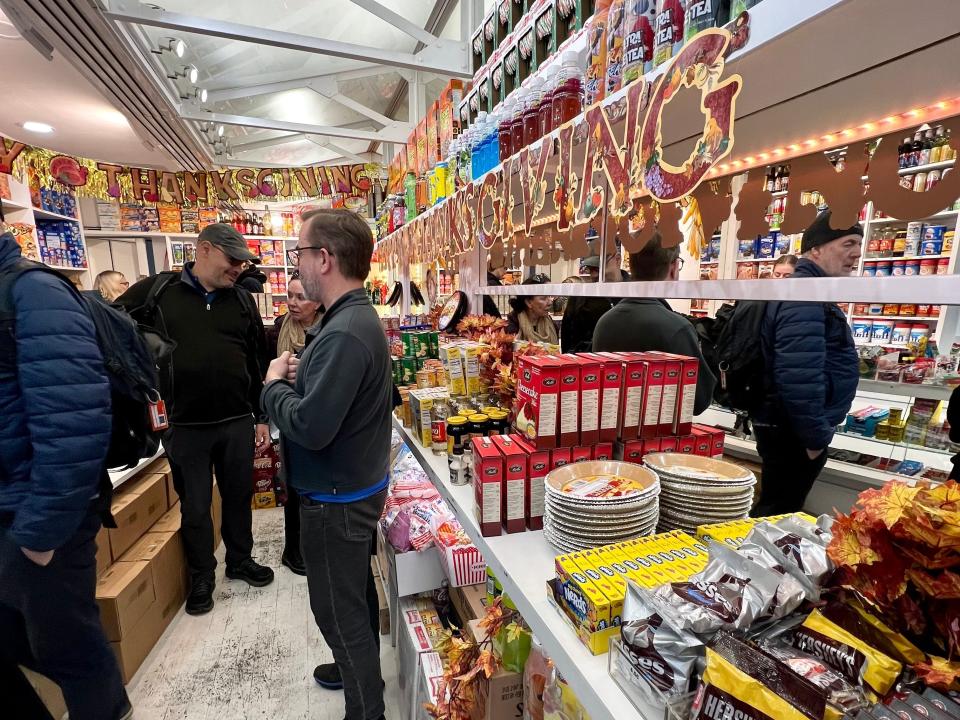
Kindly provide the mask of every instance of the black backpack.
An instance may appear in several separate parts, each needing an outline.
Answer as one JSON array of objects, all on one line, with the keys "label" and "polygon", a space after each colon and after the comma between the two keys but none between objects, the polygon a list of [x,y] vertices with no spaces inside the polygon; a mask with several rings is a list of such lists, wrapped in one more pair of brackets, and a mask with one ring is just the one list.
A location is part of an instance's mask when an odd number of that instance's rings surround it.
[{"label": "black backpack", "polygon": [[[5,337],[14,337],[15,309],[13,305],[13,288],[17,279],[27,272],[45,272],[58,278],[77,296],[95,326],[98,344],[110,383],[112,419],[111,439],[106,462],[108,468],[134,467],[141,459],[156,453],[160,443],[160,433],[154,431],[150,416],[150,405],[159,400],[157,368],[159,359],[173,350],[172,344],[157,334],[149,345],[134,320],[122,310],[108,304],[98,293],[80,292],[63,275],[40,263],[21,258],[13,266],[0,274],[0,328]],[[11,343],[14,352],[0,354],[0,370],[15,369],[15,343]],[[12,368],[2,368],[5,363]]]},{"label": "black backpack", "polygon": [[714,400],[719,404],[728,408],[749,413],[761,408],[766,401],[766,366],[762,348],[762,325],[766,309],[766,301],[741,301],[732,306],[724,305],[718,313],[713,329],[715,340],[712,350],[715,359],[718,382],[714,392]]}]

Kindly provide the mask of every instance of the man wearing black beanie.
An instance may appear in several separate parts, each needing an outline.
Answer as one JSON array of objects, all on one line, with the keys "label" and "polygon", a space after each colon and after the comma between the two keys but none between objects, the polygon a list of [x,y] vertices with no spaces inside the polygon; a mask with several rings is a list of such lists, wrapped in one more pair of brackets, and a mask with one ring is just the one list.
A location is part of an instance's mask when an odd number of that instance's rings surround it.
[{"label": "man wearing black beanie", "polygon": [[[753,417],[757,448],[762,460],[761,498],[753,513],[755,517],[800,511],[809,492],[827,459],[827,449],[833,437],[835,427],[843,421],[851,406],[859,381],[858,358],[849,324],[838,306],[831,302],[781,301],[767,303],[761,337],[767,380],[767,402]],[[831,214],[828,210],[821,213],[802,235],[801,254],[793,278],[849,276],[856,269],[861,253],[863,231],[859,224],[847,229],[834,229],[830,223]]]}]

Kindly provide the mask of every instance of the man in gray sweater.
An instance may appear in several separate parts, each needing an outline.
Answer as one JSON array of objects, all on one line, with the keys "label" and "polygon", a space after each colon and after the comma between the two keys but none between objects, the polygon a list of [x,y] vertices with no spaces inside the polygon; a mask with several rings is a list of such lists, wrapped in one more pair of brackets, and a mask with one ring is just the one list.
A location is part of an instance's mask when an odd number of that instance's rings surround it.
[{"label": "man in gray sweater", "polygon": [[378,640],[366,610],[371,546],[387,493],[392,401],[391,365],[386,335],[362,285],[370,270],[373,240],[369,227],[358,215],[346,210],[319,210],[305,213],[296,249],[289,251],[290,264],[298,266],[306,296],[328,308],[321,323],[308,331],[306,347],[299,360],[286,352],[270,364],[262,397],[262,407],[284,436],[284,453],[289,483],[300,497],[301,541],[313,614],[336,663],[318,666],[313,676],[326,689],[344,688],[347,720],[376,720],[384,715],[383,684],[379,660]]},{"label": "man in gray sweater", "polygon": [[[697,335],[691,323],[683,316],[673,311],[664,300],[657,298],[626,298],[602,316],[596,325],[593,336],[593,352],[628,352],[659,351],[694,357],[699,360],[699,372],[694,409],[696,414],[702,413],[710,405],[716,380],[703,358]],[[631,276],[634,281],[657,281],[678,280],[682,261],[679,247],[663,248],[660,233],[656,233],[639,253],[631,253],[629,257]]]}]

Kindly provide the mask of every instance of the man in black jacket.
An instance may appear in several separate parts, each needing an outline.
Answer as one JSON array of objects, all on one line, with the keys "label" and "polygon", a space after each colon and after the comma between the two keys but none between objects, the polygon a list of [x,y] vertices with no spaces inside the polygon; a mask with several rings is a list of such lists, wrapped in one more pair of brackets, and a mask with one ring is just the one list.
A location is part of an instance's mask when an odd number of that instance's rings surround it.
[{"label": "man in black jacket", "polygon": [[[502,286],[502,278],[507,269],[504,265],[494,266],[493,260],[488,262],[487,279],[486,284],[489,286]],[[482,310],[483,314],[495,317],[500,317],[501,313],[494,300],[489,295],[484,295],[483,298]]]},{"label": "man in black jacket", "polygon": [[286,352],[270,364],[262,397],[263,408],[282,433],[289,484],[299,493],[301,520],[301,546],[306,567],[311,606],[319,627],[336,663],[317,666],[313,677],[323,688],[344,690],[347,720],[374,720],[385,715],[377,634],[362,607],[366,607],[370,576],[370,548],[387,493],[393,392],[389,348],[381,323],[362,286],[370,270],[373,240],[369,227],[358,215],[346,210],[317,210],[305,214],[296,250],[289,251],[291,263],[298,266],[306,296],[328,308],[320,324],[308,330],[308,343],[299,361]]},{"label": "man in black jacket", "polygon": [[269,429],[258,412],[265,360],[264,330],[257,306],[247,290],[235,287],[236,280],[253,256],[239,232],[230,225],[216,224],[207,227],[197,236],[197,261],[186,264],[180,275],[163,274],[137,283],[118,299],[137,320],[163,332],[177,344],[169,366],[161,368],[161,393],[166,403],[170,426],[163,440],[181,503],[181,530],[192,584],[185,608],[189,614],[203,614],[212,609],[216,564],[211,513],[213,468],[222,500],[222,534],[226,549],[226,577],[243,580],[256,587],[272,583],[274,571],[255,562],[251,556],[253,547],[251,503],[254,447],[263,448],[269,443]]},{"label": "man in black jacket", "polygon": [[[591,351],[594,331],[600,318],[615,306],[621,298],[597,297],[572,297],[567,302],[561,323],[560,341],[562,353],[578,353]],[[604,281],[609,282],[625,282],[631,279],[629,274],[622,270],[620,266],[622,261],[620,247],[618,242],[615,254],[608,256],[604,268]],[[581,263],[581,276],[584,269],[590,273],[592,282],[598,282],[600,269],[600,257],[595,255],[583,259]]]},{"label": "man in black jacket", "polygon": [[[762,459],[761,494],[752,514],[757,517],[800,511],[809,492],[827,460],[827,451],[837,425],[843,421],[849,411],[859,383],[859,362],[850,327],[844,314],[836,303],[796,302],[767,302],[761,333],[769,401],[752,417],[758,452]],[[830,211],[825,211],[804,231],[801,247],[802,255],[791,278],[847,277],[856,269],[861,252],[864,231],[858,224],[846,229],[832,229]]]},{"label": "man in black jacket", "polygon": [[[691,323],[683,316],[673,311],[664,300],[657,298],[629,298],[622,300],[599,320],[593,335],[593,351],[598,352],[628,352],[659,351],[699,358],[699,371],[694,410],[697,415],[709,407],[716,381],[703,357],[697,335]],[[640,252],[630,254],[630,273],[633,281],[654,281],[677,280],[682,263],[679,247],[662,248],[661,236],[657,233]]]}]

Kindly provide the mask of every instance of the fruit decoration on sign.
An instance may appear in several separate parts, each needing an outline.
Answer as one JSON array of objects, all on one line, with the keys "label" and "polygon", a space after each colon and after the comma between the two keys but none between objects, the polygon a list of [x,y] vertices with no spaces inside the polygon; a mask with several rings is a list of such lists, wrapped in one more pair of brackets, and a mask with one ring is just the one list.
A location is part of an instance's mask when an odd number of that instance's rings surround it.
[{"label": "fruit decoration on sign", "polygon": [[838,567],[833,583],[853,592],[878,610],[889,624],[912,640],[930,656],[928,660],[914,665],[914,669],[931,684],[944,688],[960,688],[960,563],[960,484],[951,480],[938,485],[922,482],[913,485],[890,479],[883,487],[862,492],[850,515],[839,515],[832,528],[833,536],[827,552]]},{"label": "fruit decoration on sign", "polygon": [[59,155],[54,157],[50,160],[49,171],[51,176],[59,182],[70,187],[79,187],[85,185],[87,180],[88,169],[80,165],[76,159],[65,155]]},{"label": "fruit decoration on sign", "polygon": [[730,42],[725,53],[725,57],[743,48],[749,42],[750,34],[750,17],[749,12],[743,10],[736,18],[733,23]]}]

